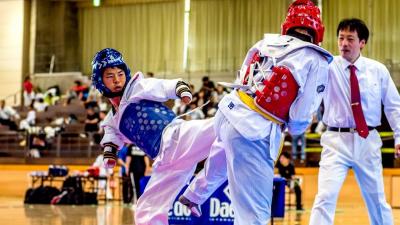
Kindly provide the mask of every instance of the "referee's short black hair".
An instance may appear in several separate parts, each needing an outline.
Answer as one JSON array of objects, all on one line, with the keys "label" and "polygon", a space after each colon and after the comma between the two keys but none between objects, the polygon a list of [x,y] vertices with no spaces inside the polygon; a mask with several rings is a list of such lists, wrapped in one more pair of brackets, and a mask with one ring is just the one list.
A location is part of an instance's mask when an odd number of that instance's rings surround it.
[{"label": "referee's short black hair", "polygon": [[356,18],[352,18],[348,19],[345,19],[341,20],[337,28],[337,36],[339,35],[339,31],[344,30],[356,31],[360,40],[365,40],[365,43],[367,43],[369,36],[369,32],[368,28],[364,22],[364,21],[361,20]]}]

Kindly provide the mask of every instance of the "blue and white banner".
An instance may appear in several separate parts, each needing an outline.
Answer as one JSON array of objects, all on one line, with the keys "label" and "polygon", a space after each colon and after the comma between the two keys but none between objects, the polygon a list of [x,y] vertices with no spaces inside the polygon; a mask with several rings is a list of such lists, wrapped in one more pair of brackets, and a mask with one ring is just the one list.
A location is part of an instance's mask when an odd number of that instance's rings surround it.
[{"label": "blue and white banner", "polygon": [[[229,195],[228,182],[225,183],[219,187],[205,203],[201,206],[202,212],[202,216],[199,218],[190,216],[190,210],[179,202],[177,200],[179,196],[183,193],[187,186],[184,187],[174,202],[173,206],[169,213],[169,225],[204,225],[208,224],[213,225],[233,225],[234,213],[231,204],[230,196]],[[275,217],[284,217],[285,189],[285,179],[281,178],[274,178],[273,198],[272,205],[272,215]],[[144,188],[144,185],[148,183],[149,177],[144,177],[141,181],[141,192]]]}]

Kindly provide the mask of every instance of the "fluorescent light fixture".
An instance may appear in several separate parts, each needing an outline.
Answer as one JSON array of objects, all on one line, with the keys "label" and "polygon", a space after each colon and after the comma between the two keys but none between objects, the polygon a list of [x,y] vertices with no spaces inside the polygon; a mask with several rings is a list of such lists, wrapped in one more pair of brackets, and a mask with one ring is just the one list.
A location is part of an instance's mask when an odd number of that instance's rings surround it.
[{"label": "fluorescent light fixture", "polygon": [[100,6],[101,2],[101,0],[93,0],[93,6],[98,7]]}]

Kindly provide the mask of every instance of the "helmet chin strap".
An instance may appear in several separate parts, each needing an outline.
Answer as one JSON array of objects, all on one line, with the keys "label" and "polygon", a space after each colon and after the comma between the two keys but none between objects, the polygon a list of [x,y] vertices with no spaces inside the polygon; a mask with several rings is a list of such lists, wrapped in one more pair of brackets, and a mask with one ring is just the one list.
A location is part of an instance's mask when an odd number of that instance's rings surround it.
[{"label": "helmet chin strap", "polygon": [[122,91],[116,92],[104,92],[102,95],[105,97],[109,98],[120,97],[122,96],[125,89],[125,87]]}]

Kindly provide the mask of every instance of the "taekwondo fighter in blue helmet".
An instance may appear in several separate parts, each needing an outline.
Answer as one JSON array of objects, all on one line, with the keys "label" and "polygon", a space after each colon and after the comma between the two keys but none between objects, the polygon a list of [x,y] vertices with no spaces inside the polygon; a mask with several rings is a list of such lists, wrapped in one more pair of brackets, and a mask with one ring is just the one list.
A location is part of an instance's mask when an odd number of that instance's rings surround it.
[{"label": "taekwondo fighter in blue helmet", "polygon": [[179,79],[164,80],[166,79],[145,78],[141,72],[131,75],[130,71],[119,52],[109,47],[98,52],[94,57],[92,64],[92,81],[97,90],[110,100],[112,108],[102,125],[105,131],[101,144],[104,149],[104,162],[107,168],[111,168],[115,166],[117,158],[115,153],[126,143],[133,143],[143,150],[148,156],[155,160],[152,175],[143,195],[139,198],[135,215],[135,225],[164,225],[168,224],[168,212],[178,193],[190,179],[194,172],[197,162],[206,158],[215,138],[212,119],[184,121],[180,119],[168,108],[161,103],[171,99],[181,98],[183,102],[190,103],[192,96],[187,84]]}]

